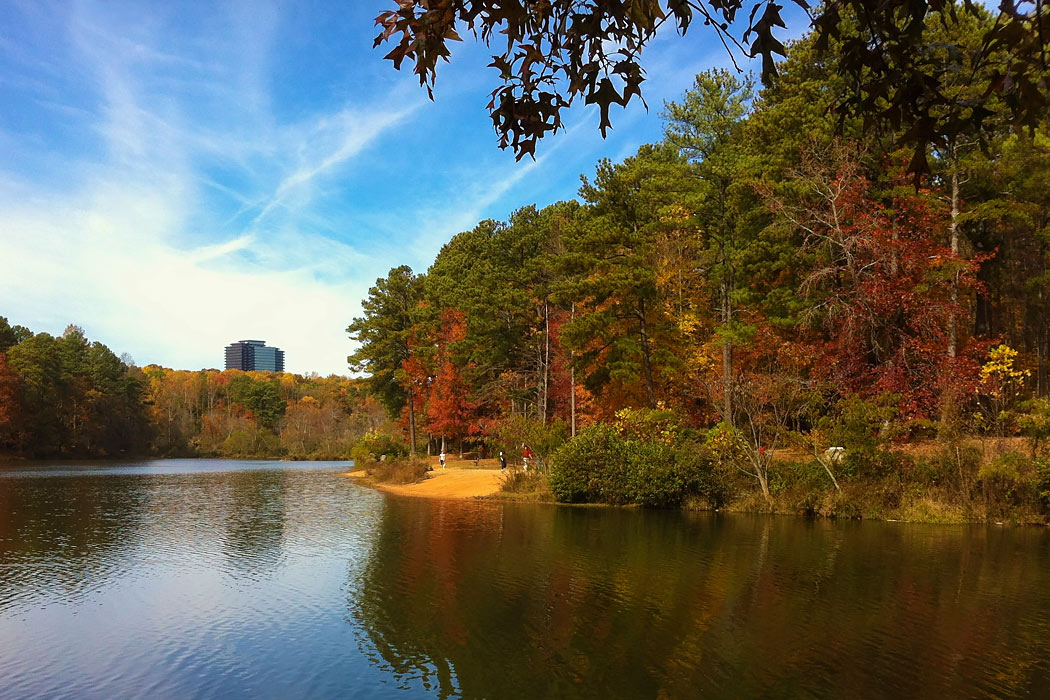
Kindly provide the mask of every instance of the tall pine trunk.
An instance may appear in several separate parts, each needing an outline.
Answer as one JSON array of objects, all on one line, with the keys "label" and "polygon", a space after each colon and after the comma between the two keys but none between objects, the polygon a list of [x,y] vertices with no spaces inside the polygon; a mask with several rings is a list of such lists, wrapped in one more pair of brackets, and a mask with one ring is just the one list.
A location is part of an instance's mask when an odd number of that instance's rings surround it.
[{"label": "tall pine trunk", "polygon": [[548,413],[549,389],[550,346],[549,307],[547,300],[545,298],[544,303],[544,349],[543,372],[543,394],[541,423],[545,426]]},{"label": "tall pine trunk", "polygon": [[[570,358],[570,433],[571,437],[575,437],[576,433],[576,398],[575,383],[574,350]],[[575,301],[573,301],[571,307],[571,321],[575,321]]]},{"label": "tall pine trunk", "polygon": [[[959,251],[959,173],[957,144],[953,143],[950,152],[951,182],[951,217],[949,231],[949,242],[953,258],[957,258]],[[953,360],[957,357],[957,330],[956,307],[958,303],[959,291],[959,274],[957,270],[952,277],[950,288],[950,297],[951,307],[948,323],[948,338],[947,353],[949,358]]]},{"label": "tall pine trunk", "polygon": [[[724,337],[722,351],[723,377],[723,422],[730,426],[734,425],[732,405],[733,361],[733,349],[729,340]],[[722,306],[721,313],[723,326],[728,326],[731,320],[732,312],[728,281],[723,281],[721,288]]]},{"label": "tall pine trunk", "polygon": [[410,443],[409,447],[410,453],[410,457],[415,457],[416,437],[415,423],[414,406],[414,399],[413,386],[409,383],[408,392],[409,422]]},{"label": "tall pine trunk", "polygon": [[649,409],[655,409],[656,407],[654,380],[651,359],[651,350],[647,331],[646,318],[646,309],[644,300],[639,300],[640,337],[642,349],[642,355],[644,376],[647,396],[647,401]]}]

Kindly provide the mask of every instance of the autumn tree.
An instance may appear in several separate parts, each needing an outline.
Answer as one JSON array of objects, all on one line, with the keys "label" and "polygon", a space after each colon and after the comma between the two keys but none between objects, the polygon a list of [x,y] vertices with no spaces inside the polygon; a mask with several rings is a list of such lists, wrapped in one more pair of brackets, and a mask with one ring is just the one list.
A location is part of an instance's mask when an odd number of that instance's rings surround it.
[{"label": "autumn tree", "polygon": [[435,358],[436,372],[430,387],[430,395],[427,405],[428,425],[431,432],[441,436],[443,450],[446,438],[459,439],[461,457],[464,439],[480,433],[476,412],[477,405],[472,398],[468,381],[465,375],[472,368],[468,365],[461,367],[457,361],[457,346],[462,343],[466,336],[465,318],[462,312],[447,308],[442,314],[441,325],[436,340],[437,353]]},{"label": "autumn tree", "polygon": [[433,330],[443,309],[453,307],[465,313],[467,360],[475,365],[476,391],[485,396],[485,403],[508,403],[510,412],[530,414],[543,423],[552,413],[551,389],[559,379],[553,376],[558,350],[553,340],[553,328],[564,309],[559,309],[553,295],[559,278],[558,259],[564,245],[564,234],[579,207],[576,203],[559,203],[542,209],[530,205],[512,212],[508,222],[482,221],[472,230],[455,235],[442,249],[426,275],[425,293],[429,312],[428,324]]},{"label": "autumn tree", "polygon": [[770,207],[805,233],[804,249],[812,254],[812,266],[802,288],[809,301],[808,322],[820,325],[825,333],[821,353],[829,359],[825,368],[843,395],[855,392],[901,394],[901,410],[907,415],[928,415],[937,405],[946,367],[950,367],[955,380],[963,381],[967,365],[947,363],[946,349],[951,317],[959,311],[946,282],[957,277],[963,285],[974,285],[975,265],[959,259],[938,235],[945,213],[932,208],[929,199],[900,192],[889,207],[873,198],[869,183],[847,145],[840,144],[831,149],[809,155],[795,179],[802,188],[802,198],[791,202],[772,197]]},{"label": "autumn tree", "polygon": [[620,165],[605,161],[598,164],[594,181],[584,179],[580,194],[586,203],[567,241],[561,263],[565,278],[561,285],[561,297],[575,300],[575,316],[562,328],[563,339],[575,353],[575,363],[585,374],[585,384],[593,391],[613,385],[629,393],[640,388],[639,402],[655,408],[664,379],[663,371],[679,362],[671,350],[676,329],[663,304],[653,262],[659,255],[653,234],[662,226],[660,214],[682,182],[682,163],[672,150],[646,147]]},{"label": "autumn tree", "polygon": [[734,200],[745,187],[746,155],[734,146],[733,139],[747,115],[753,95],[751,81],[739,80],[727,71],[708,71],[697,76],[693,86],[680,102],[668,103],[665,112],[665,141],[693,164],[689,172],[695,179],[695,193],[692,199],[695,218],[706,260],[705,277],[713,292],[718,320],[715,330],[721,349],[721,385],[723,421],[732,426],[734,419],[732,399],[734,377],[733,356],[734,346],[746,332],[736,307],[737,289],[750,283],[744,277],[742,258],[746,245],[742,232],[740,206]]},{"label": "autumn tree", "polygon": [[390,270],[387,277],[378,279],[375,286],[370,289],[368,298],[362,301],[363,315],[354,319],[347,329],[352,339],[359,343],[359,348],[347,358],[352,369],[367,372],[371,392],[383,403],[392,417],[398,416],[406,404],[409,410],[409,436],[410,452],[414,454],[416,439],[415,403],[412,382],[406,383],[402,368],[404,363],[411,355],[410,340],[413,330],[413,312],[421,298],[422,278],[414,274],[409,266],[401,266]]}]

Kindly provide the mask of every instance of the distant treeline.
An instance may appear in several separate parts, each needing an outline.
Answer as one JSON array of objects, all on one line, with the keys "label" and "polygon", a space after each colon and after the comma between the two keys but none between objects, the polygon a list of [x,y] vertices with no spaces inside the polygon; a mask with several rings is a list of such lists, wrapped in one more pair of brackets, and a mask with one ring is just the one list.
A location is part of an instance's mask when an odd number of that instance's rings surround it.
[{"label": "distant treeline", "polygon": [[293,374],[210,370],[194,371],[172,370],[156,366],[136,367],[128,357],[120,358],[101,342],[89,342],[80,328],[71,325],[59,338],[10,324],[0,316],[0,453],[29,457],[114,457],[152,454],[170,456],[287,457],[315,459],[347,459],[352,446],[367,432],[385,428],[386,420],[382,407],[364,395],[362,382],[345,377],[305,377]]}]

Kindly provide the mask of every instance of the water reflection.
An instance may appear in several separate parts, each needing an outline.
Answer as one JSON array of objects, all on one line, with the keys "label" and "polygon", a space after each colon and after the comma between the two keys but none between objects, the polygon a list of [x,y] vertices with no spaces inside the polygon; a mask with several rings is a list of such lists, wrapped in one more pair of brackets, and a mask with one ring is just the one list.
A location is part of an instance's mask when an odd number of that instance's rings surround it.
[{"label": "water reflection", "polygon": [[68,480],[16,481],[0,489],[0,612],[22,596],[50,597],[56,595],[69,598],[101,585],[123,558],[136,547],[140,537],[141,513],[149,501],[149,494],[141,481],[123,481],[111,484],[95,478],[86,478],[75,483]]},{"label": "water reflection", "polygon": [[226,495],[226,511],[224,521],[224,550],[231,564],[243,575],[254,577],[273,569],[281,559],[285,520],[285,492],[289,475],[281,470],[260,473],[244,472],[231,474],[225,481]]},{"label": "water reflection", "polygon": [[697,697],[1039,697],[1047,691],[1050,650],[1050,555],[1045,531],[888,525],[590,509],[572,509],[390,500],[352,607],[355,621],[365,630],[364,651],[404,686],[431,689],[440,697]]},{"label": "water reflection", "polygon": [[925,527],[618,510],[387,498],[330,474],[343,466],[207,462],[101,465],[82,471],[21,468],[25,475],[0,477],[0,698],[230,697],[652,697],[973,698],[1046,697],[1050,651],[1050,534],[1043,530]]}]

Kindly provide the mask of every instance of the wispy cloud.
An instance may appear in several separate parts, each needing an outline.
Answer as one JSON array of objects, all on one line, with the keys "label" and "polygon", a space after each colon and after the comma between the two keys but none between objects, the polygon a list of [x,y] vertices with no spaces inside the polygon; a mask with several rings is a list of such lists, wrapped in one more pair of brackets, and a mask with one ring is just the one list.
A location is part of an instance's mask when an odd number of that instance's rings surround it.
[{"label": "wispy cloud", "polygon": [[298,166],[281,180],[269,200],[254,219],[253,223],[257,224],[278,207],[283,206],[291,194],[301,192],[317,178],[329,173],[361,152],[382,134],[403,121],[419,108],[421,102],[417,101],[415,105],[392,111],[385,111],[374,108],[369,112],[357,111],[346,109],[336,114],[324,116],[308,134],[298,149],[301,153]]},{"label": "wispy cloud", "polygon": [[[18,169],[0,168],[0,205],[6,213],[0,228],[0,254],[7,270],[0,282],[0,299],[11,300],[2,311],[58,333],[67,322],[81,322],[89,333],[140,359],[180,366],[217,366],[222,347],[236,336],[263,336],[287,349],[291,370],[345,373],[349,344],[344,329],[366,287],[353,281],[355,269],[366,261],[351,245],[298,229],[296,223],[313,215],[289,216],[263,231],[256,226],[280,207],[306,211],[318,182],[334,176],[419,106],[346,105],[287,124],[253,111],[269,101],[264,89],[268,51],[255,18],[236,13],[231,20],[251,25],[230,33],[244,42],[243,52],[225,45],[211,47],[217,52],[253,56],[254,65],[241,65],[232,78],[210,67],[221,63],[214,54],[188,58],[157,45],[160,26],[111,24],[99,7],[81,3],[73,14],[50,17],[71,39],[90,89],[98,98],[95,108],[78,113],[87,123],[81,137],[98,136],[106,154],[102,160],[81,159],[66,163],[75,186],[59,193],[46,181],[30,181]],[[209,192],[258,210],[251,226],[194,236],[192,223],[215,221],[208,209]],[[228,114],[200,113],[184,94],[167,92],[166,72],[195,75],[195,94],[213,83]],[[207,173],[210,167],[241,173],[237,186],[220,182]],[[244,122],[226,139],[218,131],[236,121],[239,113]]]},{"label": "wispy cloud", "polygon": [[[618,115],[608,142],[597,136],[594,110],[580,105],[564,116],[573,126],[541,144],[537,161],[514,162],[512,154],[498,151],[484,106],[495,79],[484,47],[466,46],[440,74],[437,101],[428,102],[408,69],[398,74],[371,47],[374,13],[364,4],[292,6],[270,0],[165,5],[112,3],[93,0],[13,0],[3,12],[10,30],[0,40],[0,230],[0,313],[38,329],[58,332],[74,321],[118,351],[130,351],[138,360],[191,368],[218,365],[222,346],[239,337],[260,336],[287,350],[290,370],[345,373],[350,344],[344,330],[373,280],[401,262],[423,270],[449,236],[528,203],[544,204],[575,195],[580,170],[589,171],[599,155],[631,152],[654,131],[639,104]],[[670,73],[690,52],[667,43],[654,48],[649,97],[652,105],[681,80]]]}]

